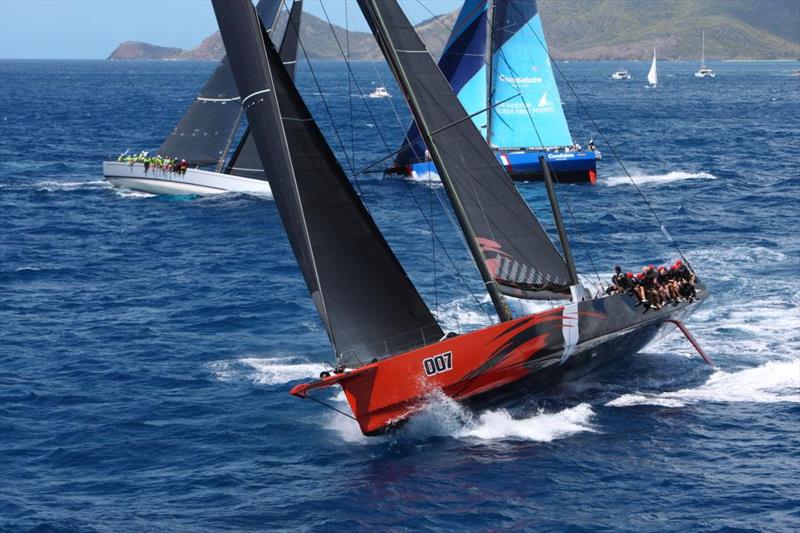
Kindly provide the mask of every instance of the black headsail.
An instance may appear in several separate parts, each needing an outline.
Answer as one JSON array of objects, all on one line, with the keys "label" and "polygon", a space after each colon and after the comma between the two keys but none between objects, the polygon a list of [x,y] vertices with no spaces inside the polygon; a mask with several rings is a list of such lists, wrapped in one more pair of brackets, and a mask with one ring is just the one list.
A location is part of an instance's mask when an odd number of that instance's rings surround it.
[{"label": "black headsail", "polygon": [[526,298],[570,297],[569,280],[565,262],[470,119],[446,80],[395,0],[357,0],[407,100],[454,208],[471,250],[494,303],[502,319],[511,318],[500,294]]},{"label": "black headsail", "polygon": [[[230,160],[225,172],[230,174],[264,180],[268,179],[262,167],[256,146],[248,126],[245,131],[240,142]],[[280,56],[289,74],[293,79],[297,54],[299,35],[299,29],[301,21],[303,4],[301,0],[295,0],[292,5],[287,24],[280,46]],[[263,22],[264,18],[259,11],[259,15]],[[262,23],[262,30],[265,30]]]},{"label": "black headsail", "polygon": [[249,0],[212,0],[224,42],[261,159],[268,173],[275,202],[308,287],[341,362],[349,366],[401,352],[440,339],[442,331],[412,284],[355,192],[295,87],[279,56],[270,43],[265,43]]},{"label": "black headsail", "polygon": [[[242,112],[236,85],[226,56],[222,60],[183,117],[158,150],[164,156],[185,158],[193,164],[202,165],[215,164],[220,170],[240,122]],[[282,0],[260,0],[258,7],[259,13],[265,23],[271,25],[277,16]]]}]

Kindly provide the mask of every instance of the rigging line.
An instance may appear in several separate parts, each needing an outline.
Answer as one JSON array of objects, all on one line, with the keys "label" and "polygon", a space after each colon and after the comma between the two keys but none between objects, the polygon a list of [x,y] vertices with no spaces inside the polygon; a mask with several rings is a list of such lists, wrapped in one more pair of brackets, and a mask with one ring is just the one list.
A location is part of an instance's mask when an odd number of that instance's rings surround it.
[{"label": "rigging line", "polygon": [[435,231],[433,227],[434,222],[433,205],[433,188],[429,186],[429,206],[431,226],[431,238],[433,271],[434,289],[434,298],[435,308],[438,308],[438,281],[437,274],[435,238]]},{"label": "rigging line", "polygon": [[[299,25],[295,25],[295,30],[298,36],[298,42],[302,51],[312,77],[320,95],[322,102],[332,126],[336,137],[344,153],[346,161],[352,172],[353,165],[348,157],[346,148],[344,142],[343,142],[330,108],[325,97],[315,71],[312,65],[302,40],[300,37]],[[363,196],[359,187],[358,186],[359,194]],[[282,0],[285,6],[286,0]]]},{"label": "rigging line", "polygon": [[[320,0],[320,4],[329,26],[339,49],[344,58],[349,73],[364,103],[371,120],[375,124],[379,134],[387,150],[391,150],[387,142],[381,131],[377,121],[369,106],[354,72],[352,70],[349,57],[345,55],[340,42],[333,28],[332,24],[325,8],[324,3]],[[419,210],[431,229],[432,233],[436,238],[454,269],[461,280],[467,288],[480,307],[485,312],[480,302],[468,286],[457,266],[445,249],[443,244],[434,230],[433,226],[427,219],[421,206],[411,192],[412,197]],[[300,44],[307,62],[316,82],[317,81],[304,47],[298,36],[298,41]],[[354,173],[353,178],[365,204],[367,203],[361,190],[359,182],[356,173]],[[390,101],[391,106],[398,120],[398,122],[402,128],[402,123],[396,110],[393,103]],[[323,101],[330,117],[330,111],[323,96]],[[402,180],[408,189],[410,187],[406,180]],[[340,137],[339,141],[345,151],[344,145],[342,142]],[[318,89],[321,95],[322,91],[317,82]],[[378,73],[374,63],[373,62],[373,67]],[[491,322],[491,316],[487,314],[488,315]],[[380,74],[378,74],[380,80],[381,79]],[[338,129],[337,131],[337,139],[338,137]]]},{"label": "rigging line", "polygon": [[[484,312],[491,323],[494,324],[491,314],[487,312],[483,304],[472,290],[455,262],[450,255],[434,228],[431,220],[429,220],[413,192],[410,183],[406,179],[401,180],[407,189],[409,194],[435,238],[455,272],[459,279],[466,288],[480,309]],[[442,205],[452,224],[455,228],[455,222],[443,203],[441,198],[438,194],[437,189],[437,197]],[[459,230],[455,233],[461,236],[462,241],[464,239],[463,235]]]},{"label": "rigging line", "polygon": [[[352,70],[349,58],[345,54],[338,37],[336,34],[326,10],[323,1],[319,0],[325,17],[338,48],[339,48],[340,53],[345,60],[348,72],[354,83],[358,91],[360,96],[364,99],[364,94],[353,71]],[[373,114],[364,100],[367,109],[373,122],[378,130],[379,134],[388,151],[389,146],[384,137]]]},{"label": "rigging line", "polygon": [[[333,121],[330,110],[327,105],[326,99],[322,98],[329,116],[331,120],[338,139],[346,158],[356,188],[366,207],[368,212],[371,212],[357,175],[354,171],[353,161],[348,158],[346,148]],[[351,67],[349,57],[345,55],[340,42],[328,15],[322,0],[319,1],[332,34],[339,50],[345,61],[350,76],[355,84],[363,101],[364,98],[356,77]],[[365,101],[365,105],[372,121],[375,124],[379,134],[387,150],[390,149],[382,133],[374,116]],[[351,116],[351,133],[352,131],[352,114]],[[321,97],[323,90],[319,89]],[[353,97],[348,94],[350,100]],[[304,53],[305,56],[305,49],[303,49]]]},{"label": "rigging line", "polygon": [[[579,96],[566,76],[534,30],[537,40],[544,50],[553,65],[559,73],[572,94],[596,130],[635,188],[639,195],[648,207],[651,213],[659,224],[662,233],[666,231],[666,226],[657,213],[655,209],[633,178],[625,165],[613,146],[600,128],[592,115]],[[689,261],[676,241],[671,238],[668,238],[680,255],[688,265]]]},{"label": "rigging line", "polygon": [[[518,93],[502,101],[471,114],[468,116],[450,123],[431,132],[430,135],[433,136],[470,119],[491,109],[496,106],[522,95]],[[373,162],[357,171],[358,173],[362,173],[396,155],[405,150],[406,146],[405,144],[398,149],[389,154],[385,157]]]},{"label": "rigging line", "polygon": [[[350,76],[348,76],[348,96],[347,94],[350,127],[350,141],[351,159],[355,161],[354,138],[353,110],[352,108],[352,81]],[[346,52],[345,63],[349,62],[350,58],[349,29],[349,8],[348,10],[349,0],[344,0],[345,12],[345,28]]]},{"label": "rigging line", "polygon": [[350,414],[331,405],[308,394],[304,398],[310,399],[315,402],[319,404],[345,416],[353,420],[358,421],[355,417]]},{"label": "rigging line", "polygon": [[[401,148],[395,151],[391,156],[398,154],[403,150],[407,143],[411,143],[408,136],[408,129],[399,115],[394,103],[393,99],[389,98],[389,103],[399,127],[403,131],[407,131],[404,135],[405,142],[401,143]],[[373,70],[378,78],[380,84],[385,87],[386,85],[374,61],[372,63]],[[391,150],[389,146],[386,146],[387,150]]]}]

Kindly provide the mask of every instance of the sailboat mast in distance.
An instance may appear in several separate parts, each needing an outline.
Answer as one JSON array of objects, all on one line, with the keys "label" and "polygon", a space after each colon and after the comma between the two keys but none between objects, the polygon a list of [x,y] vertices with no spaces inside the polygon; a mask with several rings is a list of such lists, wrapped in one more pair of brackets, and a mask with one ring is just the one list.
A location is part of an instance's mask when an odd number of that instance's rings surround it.
[{"label": "sailboat mast in distance", "polygon": [[453,206],[471,252],[500,317],[504,320],[511,316],[501,295],[534,299],[569,298],[569,278],[565,262],[474,125],[395,0],[357,0],[388,62],[404,93]]},{"label": "sailboat mast in distance", "polygon": [[231,65],[260,157],[269,176],[274,199],[302,273],[334,347],[340,365],[355,366],[437,341],[443,336],[443,332],[411,282],[359,198],[300,96],[274,47],[261,34],[250,0],[212,0],[223,40],[231,58]]}]

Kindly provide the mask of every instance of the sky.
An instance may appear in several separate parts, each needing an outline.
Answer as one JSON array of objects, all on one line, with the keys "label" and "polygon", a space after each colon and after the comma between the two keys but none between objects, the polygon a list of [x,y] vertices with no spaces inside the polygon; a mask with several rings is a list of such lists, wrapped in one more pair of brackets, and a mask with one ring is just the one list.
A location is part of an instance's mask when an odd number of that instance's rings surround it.
[{"label": "sky", "polygon": [[[162,46],[189,48],[196,46],[201,40],[218,29],[210,0],[0,0],[0,59],[104,59],[123,41],[141,41]],[[413,24],[431,17],[431,13],[438,14],[449,12],[459,7],[464,0],[400,0],[401,5]],[[334,24],[345,26],[345,1],[349,12],[349,28],[361,31],[369,31],[354,0],[325,0],[325,7]],[[304,10],[325,19],[319,0],[304,0]]]}]

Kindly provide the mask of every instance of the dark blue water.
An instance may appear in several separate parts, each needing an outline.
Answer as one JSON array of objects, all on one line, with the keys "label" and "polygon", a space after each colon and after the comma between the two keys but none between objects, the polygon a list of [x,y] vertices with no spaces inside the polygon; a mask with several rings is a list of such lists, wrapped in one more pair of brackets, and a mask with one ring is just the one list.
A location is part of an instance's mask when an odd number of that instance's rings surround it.
[{"label": "dark blue water", "polygon": [[[800,529],[800,226],[800,79],[788,76],[797,63],[719,63],[716,80],[693,79],[694,63],[663,63],[659,90],[643,88],[647,63],[568,63],[561,68],[713,294],[688,325],[719,366],[706,367],[676,333],[619,363],[531,396],[513,407],[470,413],[445,400],[433,400],[428,410],[392,437],[362,438],[352,420],[287,394],[292,384],[317,374],[332,354],[270,200],[254,196],[158,197],[116,190],[102,182],[100,161],[125,149],[155,149],[214,66],[204,63],[18,62],[0,61],[0,530],[181,531],[281,529],[296,530],[625,530],[629,531],[742,530],[790,531]],[[359,179],[365,199],[422,294],[449,328],[473,329],[491,320],[476,272],[441,206],[441,187],[369,176]],[[592,135],[605,154],[597,186],[559,187],[579,268],[593,282],[593,262],[604,277],[616,262],[630,268],[677,257],[654,218],[566,87],[561,87],[574,135],[581,143]],[[363,166],[395,148],[408,115],[385,67],[357,64],[363,91],[385,83],[396,97],[369,101],[371,117],[338,63],[314,67],[331,112],[329,117],[308,68],[300,72],[299,84],[346,168]],[[550,228],[542,186],[522,183],[519,188]],[[445,248],[434,246],[420,209],[430,216]],[[625,83],[607,79],[616,68],[628,68],[636,79]],[[335,392],[327,399],[344,407]]]}]

